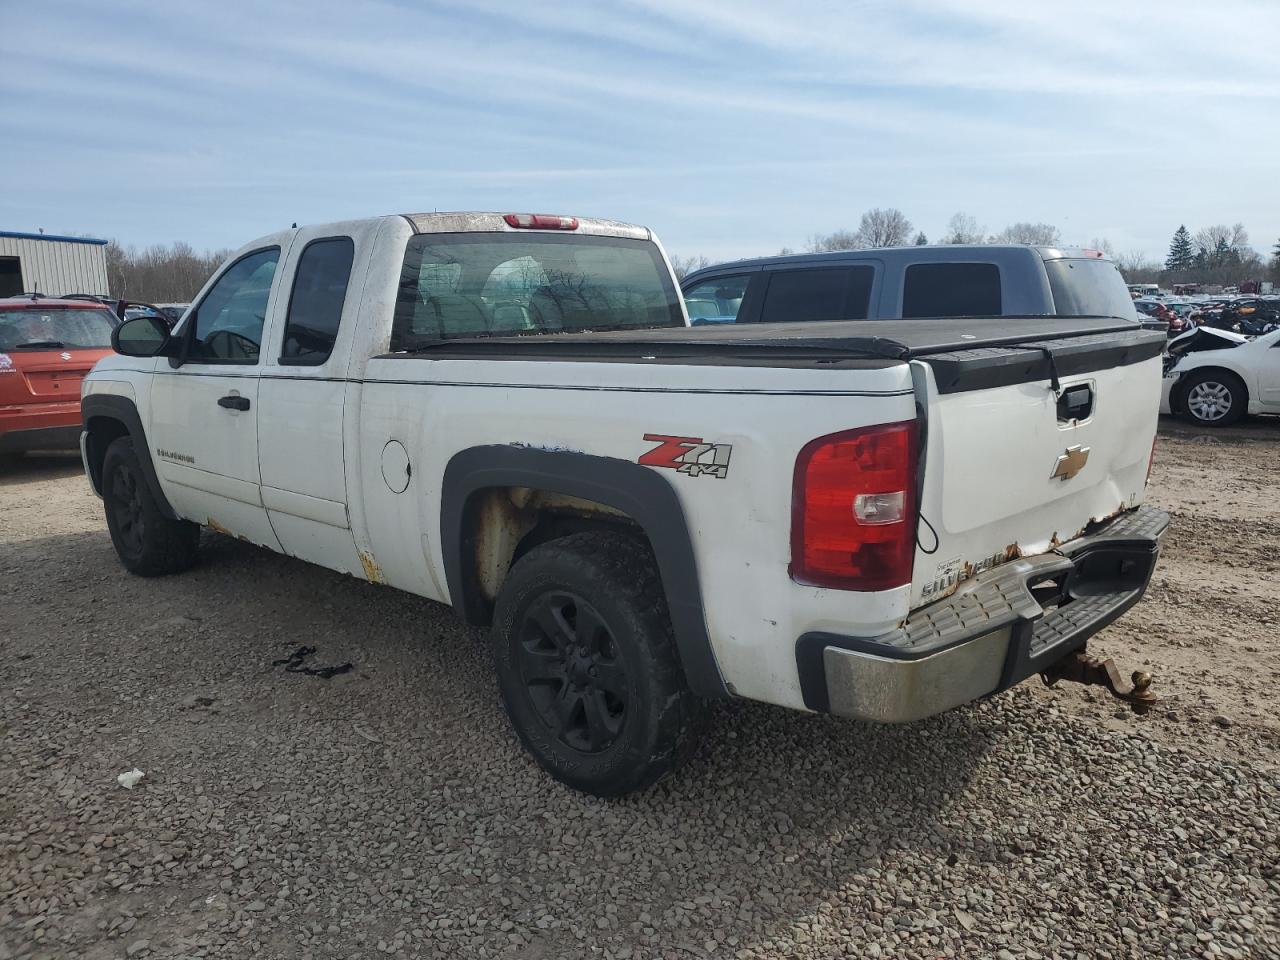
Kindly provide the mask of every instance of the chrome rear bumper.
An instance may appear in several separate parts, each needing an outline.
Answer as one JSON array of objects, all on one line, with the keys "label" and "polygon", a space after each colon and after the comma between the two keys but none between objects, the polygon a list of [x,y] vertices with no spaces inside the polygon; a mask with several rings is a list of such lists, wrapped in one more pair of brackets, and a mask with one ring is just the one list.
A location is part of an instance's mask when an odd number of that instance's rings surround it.
[{"label": "chrome rear bumper", "polygon": [[797,643],[797,664],[806,705],[812,709],[881,722],[906,722],[930,716],[1014,685],[1083,646],[1088,639],[1135,604],[1144,593],[1158,557],[1160,540],[1168,526],[1168,513],[1143,506],[1047,554],[1011,561],[968,580],[950,597],[915,611],[896,631],[870,639],[823,633],[805,634]]}]

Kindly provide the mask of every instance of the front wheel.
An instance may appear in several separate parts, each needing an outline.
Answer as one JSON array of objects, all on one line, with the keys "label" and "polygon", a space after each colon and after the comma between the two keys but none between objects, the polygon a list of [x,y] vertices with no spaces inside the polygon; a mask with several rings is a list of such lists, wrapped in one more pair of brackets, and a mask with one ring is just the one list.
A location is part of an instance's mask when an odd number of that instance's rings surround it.
[{"label": "front wheel", "polygon": [[549,542],[531,550],[514,565],[499,596],[491,633],[500,689],[511,722],[526,749],[549,774],[572,788],[601,797],[617,796],[650,786],[676,768],[693,751],[705,714],[705,705],[690,692],[680,664],[659,577],[648,549],[622,535],[584,533]]},{"label": "front wheel", "polygon": [[1215,427],[1226,426],[1236,422],[1244,415],[1247,407],[1247,397],[1244,385],[1236,376],[1217,370],[1208,370],[1191,374],[1183,390],[1182,405],[1188,418],[1197,424]]},{"label": "front wheel", "polygon": [[165,517],[148,486],[132,438],[122,436],[111,443],[105,454],[102,471],[102,492],[109,533],[120,561],[130,572],[144,576],[156,576],[180,572],[192,566],[197,557],[200,528],[194,523]]}]

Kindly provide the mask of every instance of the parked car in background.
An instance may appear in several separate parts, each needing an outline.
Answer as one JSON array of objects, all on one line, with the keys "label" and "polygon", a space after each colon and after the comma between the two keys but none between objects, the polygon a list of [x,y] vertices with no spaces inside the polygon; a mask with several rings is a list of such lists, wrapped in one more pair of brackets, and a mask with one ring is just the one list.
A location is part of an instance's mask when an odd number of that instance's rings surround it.
[{"label": "parked car in background", "polygon": [[[1103,316],[1140,320],[1118,268],[1099,251],[1014,245],[937,245],[773,257],[722,264],[692,272],[681,281],[691,325],[936,317]],[[1145,325],[1163,330],[1165,323],[1153,320]]]},{"label": "parked car in background", "polygon": [[155,305],[160,312],[168,321],[171,327],[178,321],[189,307],[190,303],[161,303]]},{"label": "parked car in background", "polygon": [[1201,327],[1170,342],[1165,367],[1161,412],[1182,416],[1202,426],[1229,426],[1246,414],[1280,413],[1280,329],[1256,338],[1210,327]]},{"label": "parked car in background", "polygon": [[141,316],[158,316],[164,318],[172,325],[173,321],[168,319],[168,315],[158,306],[143,302],[109,298],[89,294],[74,293],[61,295],[61,299],[96,303],[105,307],[113,314],[117,325],[125,320]]},{"label": "parked car in background", "polygon": [[78,446],[81,420],[80,388],[82,379],[99,359],[110,353],[110,337],[116,318],[103,304],[35,296],[0,299],[0,454],[42,449],[73,449]]}]

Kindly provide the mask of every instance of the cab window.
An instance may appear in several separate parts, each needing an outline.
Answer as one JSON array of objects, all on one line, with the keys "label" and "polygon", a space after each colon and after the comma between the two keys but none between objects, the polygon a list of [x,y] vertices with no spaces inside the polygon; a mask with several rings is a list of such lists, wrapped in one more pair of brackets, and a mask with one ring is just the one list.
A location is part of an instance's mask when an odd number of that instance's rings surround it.
[{"label": "cab window", "polygon": [[692,325],[736,322],[743,303],[750,275],[739,275],[712,279],[697,284],[684,293],[685,305]]},{"label": "cab window", "polygon": [[926,263],[906,267],[903,295],[902,318],[949,317],[998,317],[1002,315],[1002,305],[999,267],[993,263]]},{"label": "cab window", "polygon": [[237,261],[224,272],[195,310],[194,325],[187,346],[188,359],[195,362],[254,364],[259,358],[267,305],[280,251],[273,247],[246,255]]},{"label": "cab window", "polygon": [[849,267],[781,270],[772,273],[761,310],[760,323],[848,320],[866,319],[875,268],[868,264]]},{"label": "cab window", "polygon": [[313,241],[306,246],[299,260],[294,278],[280,358],[281,365],[321,365],[327,361],[334,347],[343,310],[354,256],[354,242],[346,236]]}]

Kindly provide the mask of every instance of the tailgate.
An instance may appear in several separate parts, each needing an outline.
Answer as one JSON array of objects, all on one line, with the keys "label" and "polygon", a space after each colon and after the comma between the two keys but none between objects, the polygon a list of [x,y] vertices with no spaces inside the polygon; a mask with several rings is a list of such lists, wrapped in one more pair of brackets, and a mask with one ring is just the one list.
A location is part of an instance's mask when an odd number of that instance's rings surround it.
[{"label": "tailgate", "polygon": [[912,360],[918,401],[923,409],[925,429],[918,536],[911,597],[911,608],[945,597],[970,576],[1011,559],[1044,553],[1081,535],[1091,525],[1137,505],[1142,501],[1156,428],[1161,384],[1162,335],[1137,330],[917,355]]}]

